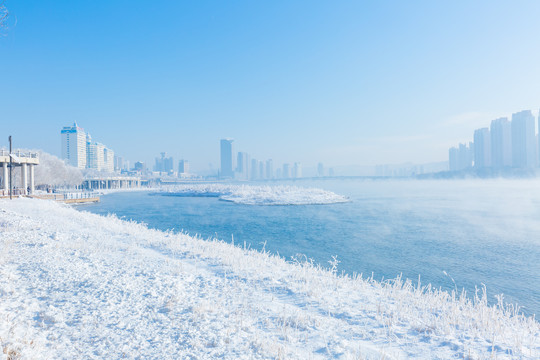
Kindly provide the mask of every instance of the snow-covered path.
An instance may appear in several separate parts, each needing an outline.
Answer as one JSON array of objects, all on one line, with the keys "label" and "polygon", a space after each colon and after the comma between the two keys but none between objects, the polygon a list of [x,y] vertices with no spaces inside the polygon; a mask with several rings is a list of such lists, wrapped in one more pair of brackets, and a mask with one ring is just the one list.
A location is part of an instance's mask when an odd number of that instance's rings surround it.
[{"label": "snow-covered path", "polygon": [[0,359],[88,359],[152,358],[159,359],[240,359],[263,358],[301,359],[333,358],[346,359],[467,358],[540,358],[540,326],[538,322],[513,315],[504,309],[488,307],[481,298],[474,304],[464,299],[454,299],[446,293],[413,288],[406,281],[383,284],[372,281],[338,276],[335,272],[319,269],[300,259],[294,263],[266,254],[248,250],[217,241],[205,241],[182,235],[151,230],[142,225],[77,211],[67,206],[40,200],[0,200]]}]

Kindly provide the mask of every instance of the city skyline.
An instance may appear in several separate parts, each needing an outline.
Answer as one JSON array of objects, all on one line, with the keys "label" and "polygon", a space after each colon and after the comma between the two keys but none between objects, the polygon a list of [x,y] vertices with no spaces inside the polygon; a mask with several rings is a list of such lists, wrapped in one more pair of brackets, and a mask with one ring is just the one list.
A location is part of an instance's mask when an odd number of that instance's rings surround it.
[{"label": "city skyline", "polygon": [[[8,0],[5,4],[16,22],[0,39],[0,66],[5,70],[1,92],[3,130],[14,137],[17,147],[43,150],[60,157],[55,129],[76,121],[92,129],[93,136],[129,158],[131,164],[143,160],[151,169],[155,154],[166,151],[175,159],[189,158],[193,172],[216,172],[220,167],[218,140],[230,136],[250,149],[253,157],[262,159],[269,153],[277,164],[287,161],[290,153],[306,167],[316,167],[319,161],[332,166],[414,163],[420,164],[447,160],[448,147],[468,140],[473,130],[514,110],[540,107],[540,91],[535,86],[540,80],[540,52],[524,40],[536,32],[534,14],[540,13],[540,4],[529,2],[514,3],[457,1],[447,5],[424,2],[416,6],[395,2],[376,4],[349,2],[336,3],[252,4],[242,1],[234,5],[210,1],[204,4],[156,3],[150,10],[137,0],[128,7],[118,3],[27,3]],[[520,64],[508,71],[507,63]]]},{"label": "city skyline", "polygon": [[540,111],[537,119],[531,110],[523,110],[512,113],[510,122],[507,117],[502,117],[492,120],[489,127],[485,127],[474,130],[472,142],[460,144],[449,149],[448,154],[450,171],[461,171],[473,168],[477,170],[488,169],[500,170],[507,169],[530,170],[540,167],[540,144],[536,130],[536,121],[540,132]]},{"label": "city skyline", "polygon": [[113,150],[102,143],[93,140],[89,132],[87,132],[75,122],[72,126],[64,126],[61,130],[61,159],[71,166],[80,169],[88,169],[100,171],[114,172],[116,170],[120,170],[120,168],[116,168],[118,161]]}]

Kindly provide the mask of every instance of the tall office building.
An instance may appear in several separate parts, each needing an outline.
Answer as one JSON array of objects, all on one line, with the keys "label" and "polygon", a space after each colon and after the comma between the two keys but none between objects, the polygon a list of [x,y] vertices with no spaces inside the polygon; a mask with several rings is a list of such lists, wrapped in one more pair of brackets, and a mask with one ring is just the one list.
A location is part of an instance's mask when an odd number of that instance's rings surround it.
[{"label": "tall office building", "polygon": [[490,133],[488,128],[484,128],[475,130],[474,135],[474,168],[485,168],[491,166],[491,140]]},{"label": "tall office building", "polygon": [[512,131],[512,166],[518,168],[533,168],[536,164],[536,158],[537,152],[536,148],[535,125],[534,117],[530,109],[512,114],[511,133]]},{"label": "tall office building", "polygon": [[233,139],[221,139],[220,143],[221,167],[220,177],[225,178],[233,178],[234,174],[233,169],[234,169],[233,158]]},{"label": "tall office building", "polygon": [[87,153],[86,134],[83,128],[79,127],[76,122],[71,126],[64,127],[61,131],[62,147],[61,152],[63,160],[66,160],[69,165],[82,169],[86,168],[87,164]]},{"label": "tall office building", "polygon": [[491,138],[491,164],[493,168],[500,168],[512,166],[512,136],[511,125],[507,118],[500,118],[492,121],[490,130]]}]

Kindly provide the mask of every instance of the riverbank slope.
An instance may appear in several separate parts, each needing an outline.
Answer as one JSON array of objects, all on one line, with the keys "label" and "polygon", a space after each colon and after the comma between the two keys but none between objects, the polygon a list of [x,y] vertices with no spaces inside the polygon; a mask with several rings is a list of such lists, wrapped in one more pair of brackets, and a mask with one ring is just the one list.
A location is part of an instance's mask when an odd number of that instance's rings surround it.
[{"label": "riverbank slope", "polygon": [[419,288],[399,279],[382,284],[373,280],[339,276],[337,268],[326,270],[318,268],[301,257],[288,261],[278,257],[217,241],[205,241],[185,235],[156,231],[139,224],[77,211],[66,205],[35,199],[0,200],[0,357],[32,359],[59,358],[211,358],[234,359],[267,358],[300,359],[320,358],[359,359],[387,359],[512,358],[535,359],[540,357],[540,326],[537,321],[515,314],[511,308],[487,306],[481,290],[476,301],[424,287]]}]

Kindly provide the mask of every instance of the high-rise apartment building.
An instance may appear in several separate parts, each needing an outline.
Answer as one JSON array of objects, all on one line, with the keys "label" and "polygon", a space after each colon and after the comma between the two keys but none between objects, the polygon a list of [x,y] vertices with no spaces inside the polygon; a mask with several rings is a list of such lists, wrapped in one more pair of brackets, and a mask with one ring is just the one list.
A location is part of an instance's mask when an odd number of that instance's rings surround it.
[{"label": "high-rise apartment building", "polygon": [[114,170],[116,171],[120,171],[124,169],[124,160],[122,157],[115,155],[114,158]]},{"label": "high-rise apartment building", "polygon": [[250,172],[249,174],[250,163],[249,154],[245,152],[238,152],[237,157],[237,164],[236,168],[237,178],[240,179],[244,180],[248,180],[249,178]]},{"label": "high-rise apartment building", "polygon": [[491,166],[494,168],[503,168],[512,166],[512,133],[511,124],[506,117],[492,120],[490,129],[491,139]]},{"label": "high-rise apartment building", "polygon": [[114,151],[106,147],[104,149],[104,159],[103,170],[110,172],[114,172],[115,170],[115,164],[114,160],[115,156],[114,155]]},{"label": "high-rise apartment building", "polygon": [[183,159],[179,161],[178,168],[178,173],[179,175],[184,174],[188,174],[189,172],[189,164],[188,160],[185,160]]},{"label": "high-rise apartment building", "polygon": [[62,157],[68,164],[81,169],[93,169],[99,171],[103,171],[114,172],[116,168],[114,151],[108,148],[104,145],[100,143],[92,141],[91,135],[87,133],[75,123],[73,126],[64,127],[61,131],[62,143]]},{"label": "high-rise apartment building", "polygon": [[537,159],[537,163],[540,167],[540,112],[539,110],[538,119],[538,131],[539,133],[536,138],[536,141],[538,149]]},{"label": "high-rise apartment building", "polygon": [[320,177],[324,177],[324,167],[323,163],[319,162],[317,168],[317,176]]},{"label": "high-rise apartment building", "polygon": [[295,178],[301,178],[302,176],[302,168],[301,163],[295,162],[293,168],[293,173],[292,177]]},{"label": "high-rise apartment building", "polygon": [[289,178],[291,177],[290,170],[290,164],[286,163],[282,165],[282,178]]},{"label": "high-rise apartment building", "polygon": [[251,159],[250,174],[250,180],[255,180],[259,178],[259,173],[258,160],[254,159]]},{"label": "high-rise apartment building", "polygon": [[163,152],[159,154],[161,154],[161,158],[155,158],[155,160],[154,171],[159,172],[163,172],[168,173],[173,171],[173,160],[174,162],[173,157],[167,157],[167,152]]},{"label": "high-rise apartment building", "polygon": [[145,173],[146,171],[146,164],[144,162],[136,161],[134,165],[134,170],[140,173]]},{"label": "high-rise apartment building", "polygon": [[265,170],[264,163],[263,161],[259,161],[258,164],[259,173],[258,175],[259,179],[265,179]]},{"label": "high-rise apartment building", "polygon": [[272,159],[268,159],[266,162],[266,178],[268,179],[272,179],[274,178],[274,174],[273,163]]},{"label": "high-rise apartment building", "polygon": [[71,126],[64,127],[61,131],[62,149],[61,148],[62,159],[67,161],[69,165],[82,169],[86,168],[87,164],[87,157],[86,134],[83,128],[79,127],[76,122]]},{"label": "high-rise apartment building", "polygon": [[106,170],[105,161],[105,145],[97,142],[93,142],[89,134],[87,137],[87,168],[92,169],[99,171]]},{"label": "high-rise apartment building", "polygon": [[233,153],[234,153],[233,146],[233,139],[221,139],[220,144],[220,156],[221,168],[220,177],[225,178],[234,178],[234,174]]},{"label": "high-rise apartment building", "polygon": [[488,128],[484,128],[475,130],[474,135],[474,168],[485,168],[491,166],[491,140],[490,133]]},{"label": "high-rise apartment building", "polygon": [[455,147],[453,147],[449,149],[449,170],[452,171],[458,171],[460,170],[459,165],[459,149]]},{"label": "high-rise apartment building", "polygon": [[512,114],[511,133],[512,131],[512,166],[518,168],[533,168],[536,164],[536,154],[537,156],[535,129],[535,119],[530,109]]}]

